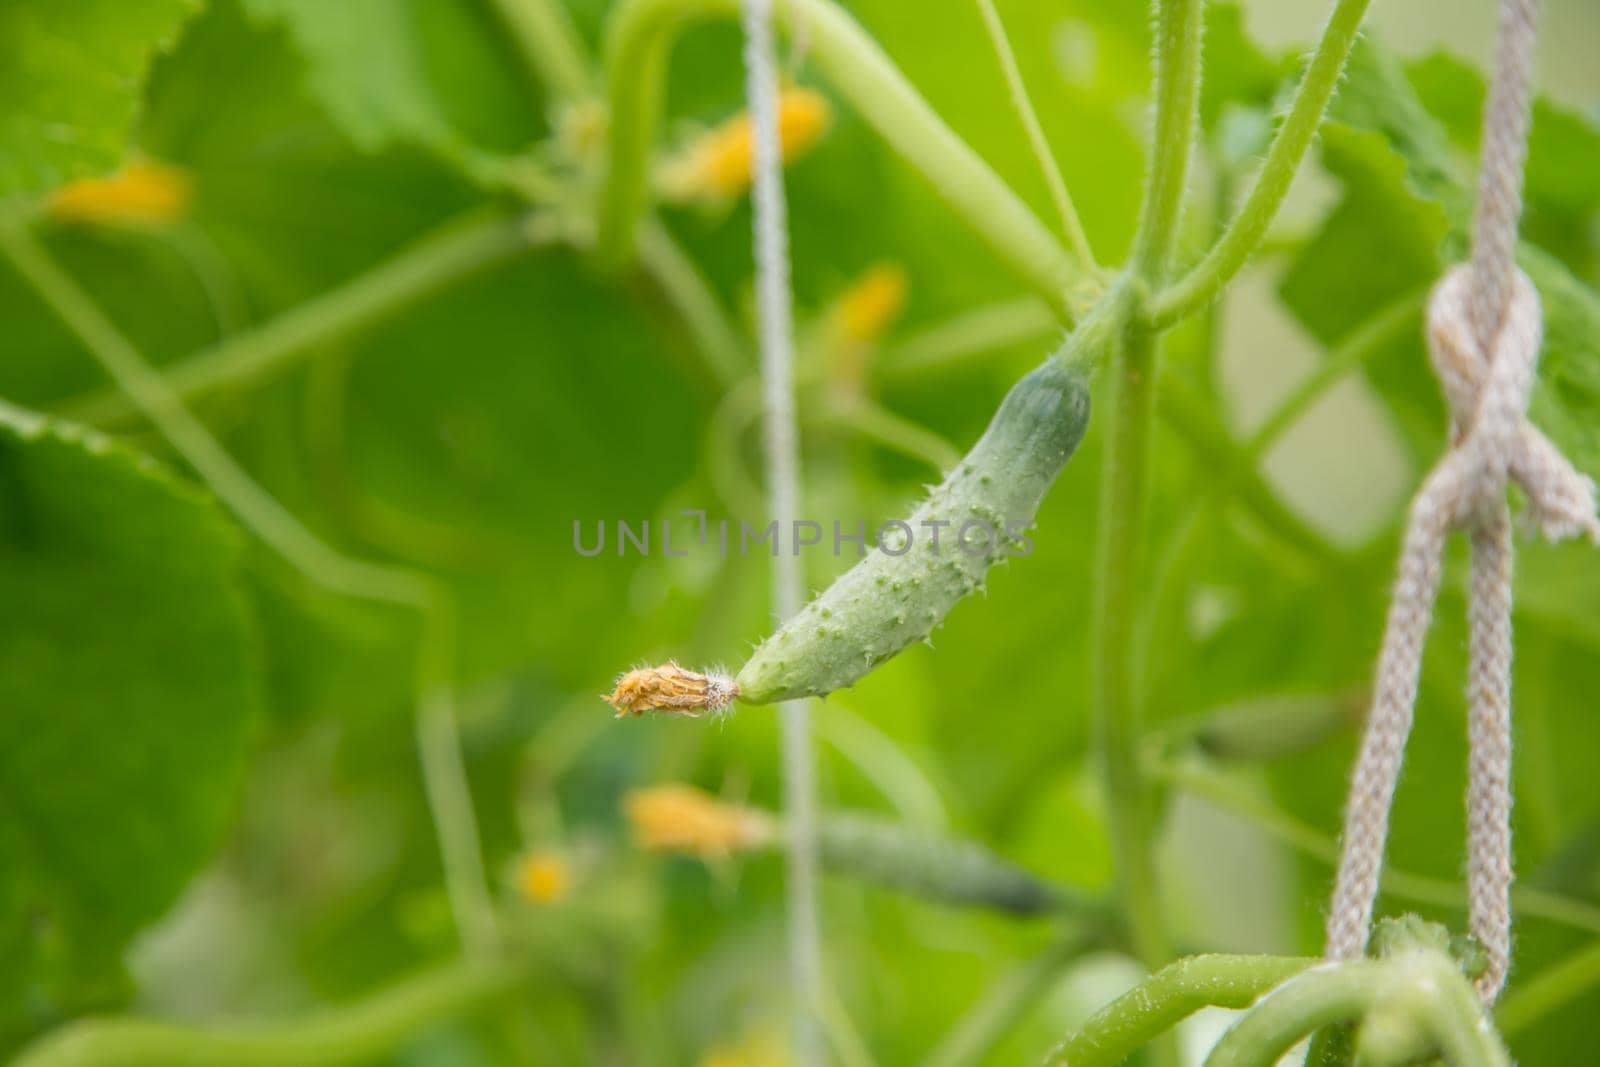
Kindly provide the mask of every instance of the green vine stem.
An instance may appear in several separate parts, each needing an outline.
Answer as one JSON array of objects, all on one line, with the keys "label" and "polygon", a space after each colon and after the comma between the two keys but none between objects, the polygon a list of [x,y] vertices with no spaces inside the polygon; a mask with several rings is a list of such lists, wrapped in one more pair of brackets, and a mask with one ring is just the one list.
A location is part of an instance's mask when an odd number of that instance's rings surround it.
[{"label": "green vine stem", "polygon": [[1092,622],[1094,671],[1092,700],[1120,898],[1124,902],[1135,952],[1150,968],[1160,966],[1168,957],[1151,850],[1151,802],[1139,763],[1141,721],[1132,669],[1143,552],[1151,425],[1154,391],[1154,336],[1139,330],[1119,344],[1111,366],[1106,456],[1101,484]]},{"label": "green vine stem", "polygon": [[1068,1037],[1047,1056],[1045,1067],[1116,1067],[1142,1046],[1197,1011],[1209,1006],[1237,1009],[1246,1008],[1271,989],[1317,963],[1307,958],[1248,955],[1203,955],[1182,959],[1166,966],[1094,1014],[1080,1029]]},{"label": "green vine stem", "polygon": [[[737,383],[748,370],[748,352],[711,289],[694,263],[661,224],[646,220],[638,234],[639,263],[677,312],[701,352],[716,383],[725,392]],[[595,87],[590,71],[591,60],[564,6],[556,0],[493,0],[509,29],[536,91],[541,89],[561,100],[573,101],[591,94]],[[533,181],[515,182],[519,193],[533,203],[559,207],[566,198],[559,182],[536,168],[522,173]],[[585,240],[593,242],[591,227]],[[526,160],[515,165],[526,169]]]},{"label": "green vine stem", "polygon": [[[1271,438],[1238,444],[1211,404],[1179,380],[1170,376],[1158,381],[1157,414],[1187,441],[1208,469],[1236,472],[1228,484],[1259,524],[1287,547],[1333,568],[1347,564],[1344,553],[1285,505],[1246,455],[1251,448],[1270,446]],[[886,382],[898,382],[988,359],[1006,348],[1044,338],[1059,327],[1047,308],[1035,299],[1026,297],[964,311],[907,339],[886,352],[879,375]],[[1380,350],[1380,343],[1397,324],[1384,317],[1385,325],[1371,324],[1329,356],[1337,371],[1319,370],[1305,388],[1307,395],[1290,397],[1296,409],[1272,416],[1272,434],[1282,433],[1319,393],[1354,365],[1364,362]]]},{"label": "green vine stem", "polygon": [[336,593],[415,610],[423,622],[417,661],[417,736],[424,783],[438,835],[447,888],[464,943],[476,951],[491,952],[498,946],[497,926],[483,866],[477,828],[457,737],[454,697],[454,612],[447,592],[427,575],[346,557],[316,537],[246,473],[187,408],[162,377],[84,291],[33,238],[22,219],[0,218],[0,250],[178,453],[250,530],[309,579]]},{"label": "green vine stem", "polygon": [[[444,225],[371,270],[247,332],[242,333],[165,370],[166,385],[184,402],[200,399],[220,389],[258,381],[286,369],[318,348],[359,333],[485,270],[523,254],[540,243],[526,216],[477,211]],[[68,417],[102,426],[123,426],[140,417],[139,406],[119,389],[67,403],[60,411]]]},{"label": "green vine stem", "polygon": [[[775,12],[806,37],[809,56],[878,133],[921,173],[1003,262],[1044,299],[1064,321],[1072,320],[1067,294],[1085,275],[1071,255],[994,171],[946,125],[866,32],[832,0],[789,0]],[[618,267],[633,256],[637,225],[648,204],[648,163],[658,122],[667,58],[679,32],[689,20],[736,15],[737,0],[627,0],[614,10],[607,29],[607,61],[610,105],[609,158],[598,209],[597,254],[603,263]]]},{"label": "green vine stem", "polygon": [[1157,61],[1155,88],[1155,114],[1150,165],[1132,256],[1133,268],[1146,282],[1154,284],[1163,280],[1178,238],[1199,111],[1204,6],[1202,0],[1158,0],[1155,46]]},{"label": "green vine stem", "polygon": [[1260,1002],[1217,1042],[1206,1061],[1206,1067],[1271,1067],[1292,1047],[1322,1027],[1357,1020],[1383,1001],[1387,964],[1371,960],[1354,960],[1339,964],[1321,964],[1288,981]]},{"label": "green vine stem", "polygon": [[[1110,413],[1101,487],[1093,616],[1093,708],[1119,892],[1134,950],[1147,967],[1157,968],[1170,959],[1152,851],[1153,797],[1144,780],[1139,756],[1142,722],[1139,691],[1133,674],[1142,580],[1158,336],[1135,324],[1124,329],[1110,366]],[[1133,275],[1120,286],[1140,293],[1165,275],[1182,209],[1198,111],[1203,3],[1199,0],[1161,0],[1157,25],[1156,117],[1152,137],[1151,166],[1133,252]]]},{"label": "green vine stem", "polygon": [[[1431,954],[1423,963],[1426,970],[1413,979],[1393,1007],[1402,1010],[1411,1005],[1433,1035],[1434,1043],[1446,1062],[1457,1067],[1512,1067],[1512,1062],[1501,1038],[1488,1018],[1479,997],[1460,970],[1447,959]],[[1409,961],[1397,960],[1391,966],[1405,966]],[[1362,1049],[1358,1043],[1358,1059]]]},{"label": "green vine stem", "polygon": [[1225,283],[1236,273],[1261,242],[1305,156],[1335,90],[1370,0],[1338,0],[1299,86],[1289,112],[1278,131],[1249,193],[1222,235],[1196,266],[1154,299],[1147,310],[1153,325],[1168,326],[1188,316],[1215,297]]},{"label": "green vine stem", "polygon": [[1375,1065],[1412,1062],[1419,1038],[1434,1045],[1452,1067],[1509,1067],[1510,1059],[1485,1017],[1470,984],[1451,960],[1437,951],[1410,951],[1388,959],[1322,964],[1288,980],[1254,1007],[1213,1048],[1205,1067],[1271,1067],[1296,1044],[1322,1028],[1372,1017],[1381,1020],[1380,1037],[1397,1055],[1380,1054],[1378,1041],[1371,1041],[1361,1060]]},{"label": "green vine stem", "polygon": [[252,1067],[339,1067],[379,1060],[416,1035],[515,993],[524,978],[523,969],[507,962],[458,962],[349,1004],[326,1009],[308,1018],[283,1023],[209,1027],[191,1026],[130,1017],[92,1018],[73,1022],[45,1036],[20,1054],[11,1067]]}]

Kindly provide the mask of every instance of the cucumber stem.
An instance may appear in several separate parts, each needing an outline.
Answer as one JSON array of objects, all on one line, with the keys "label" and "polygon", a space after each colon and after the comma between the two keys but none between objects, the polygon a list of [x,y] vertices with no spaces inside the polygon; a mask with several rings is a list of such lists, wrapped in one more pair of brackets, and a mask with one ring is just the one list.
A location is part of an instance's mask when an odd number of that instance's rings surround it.
[{"label": "cucumber stem", "polygon": [[1156,46],[1155,119],[1152,137],[1150,168],[1131,260],[1138,275],[1154,285],[1165,277],[1179,233],[1199,112],[1204,4],[1201,0],[1157,0]]},{"label": "cucumber stem", "polygon": [[1301,164],[1336,89],[1370,0],[1338,0],[1299,86],[1289,112],[1276,135],[1251,190],[1219,240],[1192,269],[1153,300],[1149,310],[1152,322],[1161,326],[1173,325],[1213,299],[1262,241]]},{"label": "cucumber stem", "polygon": [[[774,13],[806,36],[809,57],[877,133],[925,178],[1003,263],[1047,301],[1063,322],[1073,321],[1068,295],[1087,275],[1075,259],[994,170],[947,125],[863,28],[832,0],[788,0]],[[616,268],[633,258],[637,224],[648,208],[648,163],[660,115],[667,62],[673,44],[688,21],[737,14],[739,0],[626,0],[613,9],[606,28],[606,60],[610,108],[609,153],[598,206],[596,252],[601,263]]]},{"label": "cucumber stem", "polygon": [[1325,1027],[1368,1019],[1381,1027],[1366,1026],[1358,1039],[1357,1062],[1368,1062],[1359,1045],[1370,1040],[1375,1063],[1413,1062],[1419,1040],[1454,1067],[1509,1067],[1511,1061],[1466,978],[1450,958],[1435,950],[1413,950],[1385,959],[1353,959],[1338,964],[1320,964],[1285,982],[1247,1013],[1213,1048],[1205,1067],[1270,1067],[1305,1037]]},{"label": "cucumber stem", "polygon": [[1102,475],[1097,536],[1096,582],[1092,618],[1094,670],[1092,703],[1119,889],[1136,955],[1153,970],[1169,958],[1158,896],[1151,847],[1151,799],[1139,762],[1142,719],[1132,673],[1143,559],[1154,374],[1154,336],[1143,330],[1129,330],[1112,359],[1106,454]]},{"label": "cucumber stem", "polygon": [[1139,1048],[1205,1007],[1245,1008],[1273,987],[1314,965],[1316,961],[1308,958],[1241,955],[1201,955],[1172,962],[1094,1014],[1080,1029],[1067,1037],[1048,1055],[1044,1067],[1117,1067]]},{"label": "cucumber stem", "polygon": [[[1152,971],[1170,960],[1153,857],[1153,798],[1140,766],[1142,711],[1134,677],[1135,649],[1141,598],[1158,334],[1141,325],[1137,319],[1125,322],[1111,365],[1111,398],[1097,532],[1096,582],[1093,609],[1093,709],[1118,886],[1134,952]],[[1124,279],[1118,290],[1132,292],[1142,306],[1149,287],[1160,282],[1170,264],[1183,207],[1198,114],[1204,5],[1200,0],[1158,0],[1156,110],[1151,149],[1151,165],[1132,258],[1133,277]],[[1176,1048],[1166,1044],[1155,1049],[1161,1060],[1175,1063]]]}]

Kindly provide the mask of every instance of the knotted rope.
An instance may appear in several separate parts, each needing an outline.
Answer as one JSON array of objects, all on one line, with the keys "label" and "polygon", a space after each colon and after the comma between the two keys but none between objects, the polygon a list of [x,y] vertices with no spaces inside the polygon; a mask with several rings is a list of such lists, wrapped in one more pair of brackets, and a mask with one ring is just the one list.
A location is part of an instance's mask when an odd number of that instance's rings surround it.
[{"label": "knotted rope", "polygon": [[1422,655],[1436,600],[1446,537],[1455,528],[1467,532],[1471,550],[1469,673],[1468,895],[1471,931],[1488,951],[1489,966],[1476,985],[1486,1002],[1493,1002],[1504,984],[1510,961],[1511,771],[1512,549],[1506,487],[1513,480],[1526,491],[1530,523],[1551,541],[1584,534],[1600,542],[1593,483],[1578,473],[1525,417],[1542,335],[1538,292],[1513,262],[1529,119],[1535,0],[1502,0],[1497,68],[1485,116],[1484,155],[1471,264],[1452,269],[1435,289],[1427,314],[1430,359],[1452,412],[1452,444],[1413,497],[1377,672],[1373,701],[1347,804],[1341,858],[1327,928],[1328,958],[1355,958],[1365,951],[1383,859],[1389,817],[1413,715]]}]

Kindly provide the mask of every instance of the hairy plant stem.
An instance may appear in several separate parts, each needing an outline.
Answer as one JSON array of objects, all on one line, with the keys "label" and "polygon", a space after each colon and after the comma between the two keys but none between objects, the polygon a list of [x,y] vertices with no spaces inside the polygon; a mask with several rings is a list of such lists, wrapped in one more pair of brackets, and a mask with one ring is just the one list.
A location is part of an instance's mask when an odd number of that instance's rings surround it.
[{"label": "hairy plant stem", "polygon": [[1309,958],[1248,955],[1204,955],[1182,959],[1169,964],[1103,1008],[1053,1050],[1047,1058],[1045,1067],[1116,1067],[1142,1046],[1204,1007],[1245,1008],[1280,983],[1316,964]]},{"label": "hairy plant stem", "polygon": [[1369,1026],[1358,1041],[1358,1060],[1375,1065],[1408,1063],[1431,1045],[1454,1067],[1509,1067],[1510,1060],[1486,1018],[1469,982],[1451,960],[1439,952],[1412,950],[1385,960],[1357,959],[1335,964],[1323,963],[1286,982],[1249,1011],[1213,1048],[1205,1067],[1270,1067],[1311,1033],[1329,1026],[1366,1019],[1382,1019],[1379,1028]]},{"label": "hairy plant stem", "polygon": [[[718,386],[725,391],[735,385],[748,369],[748,352],[708,284],[694,263],[661,223],[646,219],[637,234],[639,264],[677,312],[697,346]],[[495,0],[535,85],[561,101],[581,100],[595,89],[590,58],[563,5],[556,0]],[[519,187],[518,193],[536,204],[560,204],[568,196],[559,183],[536,169],[531,172],[534,180]],[[587,236],[592,243],[592,226]]]},{"label": "hairy plant stem", "polygon": [[1316,966],[1289,980],[1249,1011],[1214,1047],[1206,1062],[1206,1067],[1269,1067],[1308,1035],[1327,1026],[1357,1020],[1376,1005],[1385,965],[1373,960],[1355,960],[1340,964]]},{"label": "hairy plant stem", "polygon": [[417,662],[417,737],[424,782],[439,841],[448,892],[463,942],[474,951],[489,953],[498,946],[497,924],[482,861],[478,833],[457,736],[453,678],[454,642],[453,604],[446,590],[427,574],[347,557],[316,537],[244,471],[95,302],[33,238],[22,219],[0,218],[0,250],[175,450],[251,531],[308,579],[338,594],[416,610],[422,623]]},{"label": "hairy plant stem", "polygon": [[1169,959],[1152,855],[1152,800],[1139,764],[1142,718],[1133,674],[1134,644],[1140,600],[1154,385],[1154,336],[1143,330],[1129,330],[1112,359],[1105,457],[1101,482],[1097,539],[1096,580],[1092,616],[1094,670],[1092,700],[1119,891],[1135,953],[1152,970]]},{"label": "hairy plant stem", "polygon": [[524,976],[524,968],[509,962],[478,961],[457,962],[354,1002],[321,1010],[308,1017],[285,1022],[220,1026],[186,1025],[132,1017],[88,1018],[64,1025],[25,1048],[12,1067],[261,1067],[339,1067],[381,1060],[414,1036],[515,993]]},{"label": "hairy plant stem", "polygon": [[[879,134],[922,174],[1005,265],[1047,301],[1064,322],[1073,318],[1068,294],[1085,276],[1079,265],[995,172],[946,125],[866,32],[831,0],[787,0],[776,13],[806,36],[808,55]],[[648,204],[648,165],[660,114],[665,71],[670,50],[683,26],[692,19],[733,16],[739,0],[627,0],[614,9],[608,24],[606,58],[610,106],[609,157],[599,205],[596,252],[603,264],[619,266],[633,257],[636,227]]]},{"label": "hairy plant stem", "polygon": [[[479,210],[445,224],[371,270],[264,323],[163,370],[167,385],[181,401],[191,402],[224,388],[236,388],[282,372],[319,348],[353,336],[489,268],[525,253],[540,243],[524,215]],[[113,390],[71,402],[61,408],[62,415],[104,427],[125,426],[140,419],[142,411],[122,390]]]},{"label": "hairy plant stem", "polygon": [[1213,298],[1259,246],[1305,156],[1335,90],[1370,0],[1338,0],[1297,90],[1289,112],[1278,131],[1249,193],[1222,235],[1201,260],[1178,281],[1154,297],[1148,312],[1155,325],[1170,325],[1190,315]]},{"label": "hairy plant stem", "polygon": [[[1134,952],[1152,971],[1170,959],[1153,857],[1153,797],[1143,777],[1139,754],[1142,726],[1139,688],[1133,675],[1142,583],[1158,335],[1137,322],[1126,324],[1110,366],[1110,408],[1099,510],[1093,624],[1093,707],[1119,891]],[[1122,283],[1142,294],[1163,277],[1176,240],[1198,112],[1203,4],[1198,0],[1163,0],[1159,5],[1157,31],[1156,111],[1149,176],[1133,253],[1133,276]]]},{"label": "hairy plant stem", "polygon": [[1131,260],[1136,273],[1153,287],[1164,279],[1179,235],[1199,112],[1204,0],[1157,0],[1155,106],[1150,168]]},{"label": "hairy plant stem", "polygon": [[[1262,528],[1292,550],[1330,568],[1348,567],[1347,555],[1285,505],[1256,467],[1256,459],[1246,459],[1252,450],[1268,446],[1329,385],[1380,350],[1382,340],[1392,337],[1401,315],[1398,309],[1381,315],[1331,354],[1328,362],[1337,366],[1321,368],[1285,405],[1293,409],[1272,416],[1269,436],[1259,433],[1241,446],[1205,399],[1174,377],[1158,381],[1158,415],[1188,443],[1208,469],[1231,472],[1226,484]],[[1059,328],[1045,305],[1026,297],[964,311],[892,348],[883,358],[881,374],[884,381],[901,381],[992,357],[1004,348],[1043,338]]]}]

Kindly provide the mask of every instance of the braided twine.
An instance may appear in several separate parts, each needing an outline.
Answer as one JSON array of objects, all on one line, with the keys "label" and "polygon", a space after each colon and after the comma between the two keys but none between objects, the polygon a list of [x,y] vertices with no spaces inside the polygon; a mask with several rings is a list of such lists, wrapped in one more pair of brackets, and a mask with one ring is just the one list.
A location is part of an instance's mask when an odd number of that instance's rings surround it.
[{"label": "braided twine", "polygon": [[1507,484],[1514,481],[1526,492],[1530,524],[1551,541],[1581,535],[1600,542],[1594,483],[1577,472],[1525,417],[1541,341],[1539,294],[1514,262],[1530,106],[1537,0],[1502,0],[1495,76],[1485,114],[1483,159],[1471,262],[1452,269],[1436,287],[1427,313],[1430,359],[1452,412],[1452,444],[1423,482],[1410,508],[1364,739],[1353,775],[1345,817],[1341,859],[1327,923],[1327,957],[1356,958],[1365,952],[1379,881],[1391,809],[1412,719],[1422,655],[1435,604],[1446,538],[1453,529],[1466,532],[1471,548],[1467,701],[1470,756],[1467,794],[1469,929],[1486,949],[1490,964],[1476,985],[1486,1003],[1498,997],[1510,965],[1511,797],[1512,540]]}]

